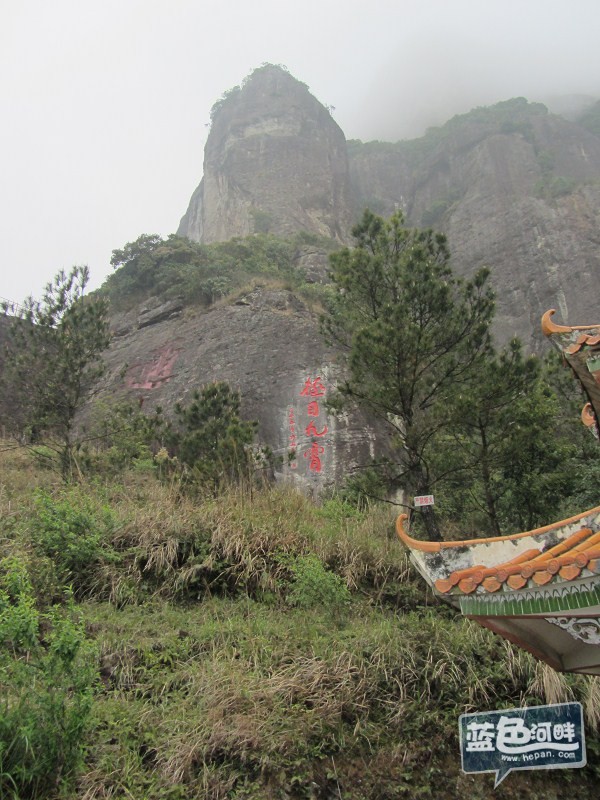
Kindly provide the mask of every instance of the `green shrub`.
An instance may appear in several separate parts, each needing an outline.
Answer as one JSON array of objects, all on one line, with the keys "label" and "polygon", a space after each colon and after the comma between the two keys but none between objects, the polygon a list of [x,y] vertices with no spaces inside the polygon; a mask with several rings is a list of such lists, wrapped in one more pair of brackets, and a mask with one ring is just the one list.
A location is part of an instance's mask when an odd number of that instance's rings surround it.
[{"label": "green shrub", "polygon": [[314,554],[308,554],[297,558],[291,566],[291,570],[294,580],[288,599],[291,605],[304,609],[318,608],[330,609],[333,615],[337,617],[341,616],[350,602],[350,593],[342,578],[334,573],[327,570],[320,559]]},{"label": "green shrub", "polygon": [[78,619],[71,601],[63,610],[55,608],[44,615],[37,609],[32,586],[25,566],[14,558],[7,558],[0,563],[0,796],[36,798],[46,796],[71,779],[82,761],[82,739],[88,725],[96,673],[93,653],[85,639],[84,624]]},{"label": "green shrub", "polygon": [[78,454],[80,465],[85,474],[112,476],[132,466],[137,467],[140,461],[146,464],[152,461],[153,453],[160,449],[165,425],[162,409],[158,408],[151,414],[145,414],[137,404],[127,402],[109,403],[97,402],[94,407],[89,427],[88,441],[83,445]]},{"label": "green shrub", "polygon": [[193,393],[191,405],[184,407],[180,404],[175,405],[176,424],[169,432],[169,442],[179,462],[183,466],[186,483],[217,493],[225,485],[238,483],[251,474],[254,461],[252,445],[258,423],[240,419],[241,399],[239,392],[233,391],[226,382],[215,382]]},{"label": "green shrub", "polygon": [[385,459],[377,464],[363,468],[348,477],[341,492],[341,496],[346,503],[363,510],[373,503],[386,498],[393,483],[393,464]]},{"label": "green shrub", "polygon": [[207,244],[199,244],[177,236],[162,237],[141,235],[136,242],[127,244],[123,249],[113,251],[112,263],[117,271],[109,276],[101,290],[110,300],[112,307],[123,310],[134,306],[144,298],[153,295],[175,298],[187,305],[194,304],[207,307],[218,299],[246,285],[252,278],[270,276],[274,278],[294,278],[293,260],[296,249],[296,239],[285,240],[264,232],[270,225],[270,215],[257,209],[254,222],[259,232],[245,238],[236,237],[226,242]]},{"label": "green shrub", "polygon": [[114,528],[113,516],[108,508],[95,507],[75,490],[59,498],[55,498],[44,492],[39,492],[36,496],[36,512],[29,524],[31,539],[37,551],[52,561],[56,570],[56,576],[59,582],[72,584],[74,593],[79,596],[88,593],[95,573],[100,563],[107,560],[113,560],[116,556],[109,545],[109,536]]}]

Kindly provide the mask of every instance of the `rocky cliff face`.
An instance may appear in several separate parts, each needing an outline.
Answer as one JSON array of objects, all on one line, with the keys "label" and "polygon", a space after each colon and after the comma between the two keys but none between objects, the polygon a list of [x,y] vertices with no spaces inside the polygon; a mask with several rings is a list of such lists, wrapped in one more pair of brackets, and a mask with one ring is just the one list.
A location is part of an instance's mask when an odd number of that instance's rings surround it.
[{"label": "rocky cliff face", "polygon": [[490,267],[498,301],[496,333],[501,342],[516,335],[535,346],[539,336],[539,319],[545,308],[556,307],[564,320],[589,322],[597,316],[597,283],[600,272],[599,234],[600,208],[600,138],[575,124],[545,112],[545,108],[517,100],[496,106],[496,112],[481,121],[466,114],[420,142],[391,145],[363,145],[351,142],[350,164],[355,190],[360,203],[373,206],[384,215],[403,208],[411,225],[432,226],[447,233],[455,271],[468,276],[483,264]]},{"label": "rocky cliff face", "polygon": [[360,464],[367,464],[386,447],[381,432],[360,413],[335,418],[326,411],[325,403],[338,375],[335,354],[325,346],[319,333],[316,317],[289,291],[258,288],[233,303],[214,306],[208,311],[183,307],[179,302],[165,304],[155,299],[132,311],[112,318],[114,340],[106,356],[108,371],[100,398],[113,400],[121,396],[140,400],[148,411],[158,404],[169,410],[177,401],[187,404],[194,390],[215,380],[227,382],[241,392],[244,418],[259,420],[259,439],[271,448],[277,458],[276,475],[316,494],[329,485],[339,482]]},{"label": "rocky cliff face", "polygon": [[233,90],[213,108],[211,129],[205,150],[203,179],[191,198],[189,207],[177,232],[194,240],[209,243],[262,231],[284,236],[299,230],[305,230],[345,242],[354,217],[344,134],[324,106],[313,97],[305,86],[279,67],[268,65],[254,71],[241,88]]},{"label": "rocky cliff face", "polygon": [[539,317],[549,306],[558,308],[564,320],[574,323],[592,319],[596,313],[596,283],[600,268],[598,223],[600,215],[600,138],[582,125],[548,113],[545,107],[520,98],[458,117],[419,140],[395,143],[348,143],[326,109],[297,81],[281,68],[266,65],[252,74],[245,84],[216,104],[211,132],[206,146],[204,176],[181,223],[179,233],[198,241],[212,242],[263,230],[282,235],[301,230],[322,234],[344,243],[351,241],[351,228],[365,206],[386,216],[401,208],[412,225],[433,227],[447,233],[455,271],[468,276],[484,264],[490,267],[498,301],[496,335],[501,342],[517,334],[534,349],[540,344]]},{"label": "rocky cliff face", "polygon": [[[517,99],[455,119],[419,140],[394,144],[346,142],[340,129],[304,86],[278,67],[263,67],[217,105],[206,149],[204,176],[181,223],[179,234],[207,243],[261,231],[282,235],[304,230],[342,242],[350,241],[350,229],[365,205],[384,216],[402,208],[410,225],[433,227],[447,233],[456,271],[468,276],[484,264],[491,268],[499,309],[496,333],[501,342],[516,334],[536,349],[541,314],[549,307],[559,308],[564,321],[571,324],[597,321],[597,284],[600,273],[600,137],[577,124],[549,114],[544,107]],[[326,413],[324,401],[336,378],[336,355],[322,343],[315,316],[289,291],[264,287],[205,311],[179,301],[154,299],[145,306],[113,319],[115,338],[107,357],[111,376],[105,391],[109,395],[127,394],[167,408],[190,397],[191,391],[213,380],[225,380],[242,392],[245,417],[259,419],[261,439],[280,457],[279,475],[316,491],[350,473],[357,464],[367,464],[385,448],[385,437],[358,413],[336,421]],[[296,261],[314,281],[322,280],[328,259],[318,246],[305,246]]]}]

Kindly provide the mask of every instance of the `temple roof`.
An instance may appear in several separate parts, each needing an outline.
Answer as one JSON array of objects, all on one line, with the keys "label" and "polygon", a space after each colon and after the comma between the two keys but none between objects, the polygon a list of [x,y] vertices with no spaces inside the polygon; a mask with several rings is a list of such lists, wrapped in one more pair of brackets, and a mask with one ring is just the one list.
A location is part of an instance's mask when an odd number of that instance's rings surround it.
[{"label": "temple roof", "polygon": [[462,595],[503,592],[527,588],[533,589],[550,584],[561,584],[580,577],[600,574],[600,506],[580,515],[531,531],[512,535],[451,542],[424,542],[410,537],[403,526],[408,515],[400,515],[397,521],[398,536],[407,545],[426,572],[428,580],[440,595]]},{"label": "temple roof", "polygon": [[[462,613],[542,659],[558,670],[600,675],[600,505],[574,517],[523,533],[454,542],[423,542],[409,536],[404,526],[408,515],[402,514],[395,525],[398,535],[411,552],[412,561],[437,595],[458,608]],[[542,331],[560,351],[580,382],[589,400],[583,409],[581,417],[584,424],[600,435],[600,324],[571,327],[552,322],[553,309],[542,317]]]},{"label": "temple roof", "polygon": [[[412,538],[405,529],[406,515],[400,515],[396,524],[398,536],[411,551],[411,559],[437,595],[459,609],[462,613],[532,653],[558,670],[600,675],[600,505],[573,517],[531,531],[505,536],[446,542],[424,542]],[[600,428],[600,325],[577,327],[559,326],[552,321],[553,309],[543,316],[542,328],[573,370],[589,399],[582,412],[582,421],[599,435]]]},{"label": "temple roof", "polygon": [[441,593],[450,592],[455,587],[463,593],[471,593],[480,585],[488,592],[498,591],[505,583],[512,589],[520,589],[527,585],[530,581],[538,585],[544,585],[554,580],[571,580],[579,576],[584,567],[595,573],[600,573],[600,533],[594,534],[591,528],[584,527],[575,532],[565,541],[545,551],[535,548],[499,565],[486,568],[479,565],[460,571],[454,571],[447,580],[437,580],[436,587]]},{"label": "temple roof", "polygon": [[412,538],[405,529],[406,515],[401,515],[397,522],[398,535],[411,551],[411,559],[438,596],[458,608],[462,613],[533,653],[559,670],[600,674],[600,506],[578,515],[531,531],[506,536],[449,542],[424,542]]}]

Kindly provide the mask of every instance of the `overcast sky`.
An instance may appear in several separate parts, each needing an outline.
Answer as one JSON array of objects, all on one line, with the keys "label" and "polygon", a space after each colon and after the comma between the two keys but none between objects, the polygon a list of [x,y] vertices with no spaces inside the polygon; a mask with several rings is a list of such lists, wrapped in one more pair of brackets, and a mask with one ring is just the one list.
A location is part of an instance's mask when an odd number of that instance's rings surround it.
[{"label": "overcast sky", "polygon": [[284,0],[0,0],[0,229],[2,248],[0,296],[18,301],[31,293],[38,297],[44,284],[60,269],[88,263],[95,288],[110,271],[110,252],[144,233],[173,233],[200,178],[210,108],[217,98],[263,62],[282,63],[324,103],[335,107],[334,116],[348,138],[396,140],[420,135],[425,128],[471,108],[520,95],[533,100],[566,93],[600,95],[600,0]]}]

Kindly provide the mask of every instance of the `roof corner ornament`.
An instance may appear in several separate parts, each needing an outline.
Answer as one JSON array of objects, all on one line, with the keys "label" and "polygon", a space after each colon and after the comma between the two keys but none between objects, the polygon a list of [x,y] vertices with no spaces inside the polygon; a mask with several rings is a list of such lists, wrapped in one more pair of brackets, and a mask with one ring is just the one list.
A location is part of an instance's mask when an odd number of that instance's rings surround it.
[{"label": "roof corner ornament", "polygon": [[596,422],[594,414],[591,403],[588,402],[583,406],[581,414],[581,419],[583,423],[587,427],[594,427]]},{"label": "roof corner ornament", "polygon": [[556,309],[550,309],[543,314],[541,322],[542,331],[546,337],[559,333],[571,333],[571,328],[559,325],[550,318],[556,313]]}]

